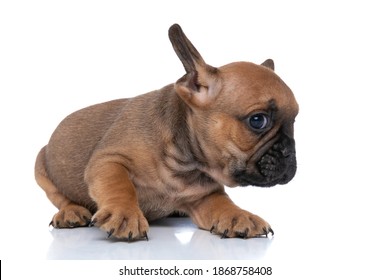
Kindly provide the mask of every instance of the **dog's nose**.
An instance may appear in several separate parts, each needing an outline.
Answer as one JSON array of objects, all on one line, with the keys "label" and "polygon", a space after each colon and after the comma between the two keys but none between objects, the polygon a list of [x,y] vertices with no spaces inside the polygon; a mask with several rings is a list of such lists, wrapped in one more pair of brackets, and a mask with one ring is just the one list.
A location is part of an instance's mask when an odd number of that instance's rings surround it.
[{"label": "dog's nose", "polygon": [[283,157],[289,157],[293,152],[289,147],[285,146],[281,143],[277,143],[273,145],[272,148],[274,151],[278,151],[282,156]]},{"label": "dog's nose", "polygon": [[294,139],[285,134],[282,134],[282,135],[279,142],[278,142],[273,145],[273,149],[276,151],[280,151],[278,152],[281,153],[282,157],[286,157],[285,158],[292,156],[295,156],[295,143]]}]

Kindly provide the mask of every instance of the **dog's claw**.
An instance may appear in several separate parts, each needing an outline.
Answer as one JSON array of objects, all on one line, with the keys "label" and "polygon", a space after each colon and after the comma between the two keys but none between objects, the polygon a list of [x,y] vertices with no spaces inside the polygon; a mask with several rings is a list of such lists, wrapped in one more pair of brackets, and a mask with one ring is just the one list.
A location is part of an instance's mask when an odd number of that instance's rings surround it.
[{"label": "dog's claw", "polygon": [[54,226],[53,220],[49,223],[49,227],[51,226],[55,227]]},{"label": "dog's claw", "polygon": [[96,224],[97,220],[98,219],[93,219],[95,220],[90,221],[88,225],[90,227],[92,227]]},{"label": "dog's claw", "polygon": [[227,238],[228,229],[226,229],[223,234],[222,233],[221,239],[223,239]]},{"label": "dog's claw", "polygon": [[267,228],[263,228],[264,234],[262,234],[266,236],[264,237],[268,237],[268,234],[271,233],[273,237],[274,235],[274,230],[273,232],[272,228],[268,228],[267,230]]},{"label": "dog's claw", "polygon": [[133,237],[133,233],[131,232],[129,232],[128,238],[128,242],[131,242],[133,240],[132,235]]},{"label": "dog's claw", "polygon": [[144,233],[144,238],[147,240],[145,241],[149,241],[149,240],[146,230]]},{"label": "dog's claw", "polygon": [[243,232],[237,232],[237,236],[241,238],[246,239],[248,237],[249,229],[247,229]]},{"label": "dog's claw", "polygon": [[109,239],[111,237],[114,231],[114,229],[112,229],[108,232],[106,233],[108,234],[107,239]]},{"label": "dog's claw", "polygon": [[88,217],[84,216],[83,217],[84,221],[86,222],[85,226],[89,226],[91,222],[91,221]]},{"label": "dog's claw", "polygon": [[215,227],[214,225],[213,225],[210,230],[210,234],[211,232],[212,234]]}]

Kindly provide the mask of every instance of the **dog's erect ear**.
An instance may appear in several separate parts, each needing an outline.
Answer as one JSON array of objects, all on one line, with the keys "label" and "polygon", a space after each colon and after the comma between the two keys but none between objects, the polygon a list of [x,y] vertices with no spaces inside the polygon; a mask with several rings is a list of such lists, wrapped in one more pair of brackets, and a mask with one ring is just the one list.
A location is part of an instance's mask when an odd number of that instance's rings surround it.
[{"label": "dog's erect ear", "polygon": [[275,69],[274,61],[272,59],[268,59],[264,61],[261,65],[266,67],[274,71]]},{"label": "dog's erect ear", "polygon": [[180,96],[188,105],[192,106],[201,107],[207,105],[214,97],[216,93],[212,91],[218,69],[206,64],[200,54],[186,36],[178,24],[173,24],[169,30],[169,38],[176,53],[184,66],[186,73],[183,77],[176,82],[175,89]]},{"label": "dog's erect ear", "polygon": [[181,28],[178,24],[175,24],[170,27],[169,32],[169,37],[173,47],[176,53],[180,59],[187,73],[189,73],[202,70],[206,65],[203,59],[199,53],[193,45],[186,36]]}]

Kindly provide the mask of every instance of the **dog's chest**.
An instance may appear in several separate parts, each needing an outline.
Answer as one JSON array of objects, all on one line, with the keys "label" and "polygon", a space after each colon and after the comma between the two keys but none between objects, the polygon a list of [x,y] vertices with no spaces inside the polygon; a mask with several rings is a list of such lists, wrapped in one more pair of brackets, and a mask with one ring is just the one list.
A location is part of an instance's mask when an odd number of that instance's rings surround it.
[{"label": "dog's chest", "polygon": [[[139,205],[145,216],[148,220],[153,220],[167,216],[176,211],[185,212],[189,205],[213,192],[220,185],[208,183],[208,179],[202,178],[202,175],[188,174],[188,177],[175,177],[173,173],[165,177],[162,176],[153,182],[149,181],[147,182],[135,179],[133,179],[136,186]],[[191,181],[193,183],[187,183]]]}]

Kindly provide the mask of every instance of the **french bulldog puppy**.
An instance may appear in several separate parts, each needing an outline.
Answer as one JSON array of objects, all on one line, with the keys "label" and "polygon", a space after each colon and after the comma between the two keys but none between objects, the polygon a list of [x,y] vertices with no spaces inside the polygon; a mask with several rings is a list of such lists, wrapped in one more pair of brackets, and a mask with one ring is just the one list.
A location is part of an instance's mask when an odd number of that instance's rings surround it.
[{"label": "french bulldog puppy", "polygon": [[166,86],[161,89],[131,98],[116,100],[91,106],[72,113],[59,124],[48,143],[38,154],[35,167],[36,181],[46,193],[48,198],[59,210],[50,223],[54,228],[69,228],[83,226],[97,226],[108,233],[108,237],[127,240],[148,239],[149,222],[178,212],[188,215],[197,226],[225,238],[230,237],[249,238],[263,236],[273,232],[269,224],[261,218],[236,206],[225,192],[224,187],[248,186],[270,187],[279,184],[287,184],[294,176],[297,168],[293,132],[294,119],[298,113],[298,105],[291,90],[274,72],[273,60],[266,60],[262,65],[246,62],[236,62],[217,68],[208,65],[185,35],[179,25],[175,24],[169,30],[169,37],[176,53],[184,66],[186,74],[175,83]]}]

